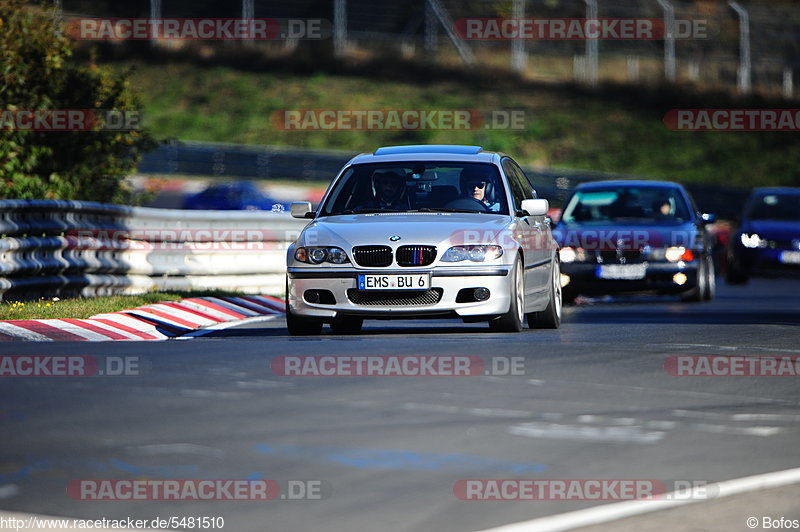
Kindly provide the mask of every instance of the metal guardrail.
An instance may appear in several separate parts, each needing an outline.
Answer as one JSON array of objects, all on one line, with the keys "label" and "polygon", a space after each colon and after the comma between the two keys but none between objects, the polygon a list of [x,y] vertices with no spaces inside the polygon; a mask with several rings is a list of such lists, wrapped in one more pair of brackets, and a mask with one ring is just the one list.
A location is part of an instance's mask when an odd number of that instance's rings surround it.
[{"label": "metal guardrail", "polygon": [[56,295],[85,296],[145,292],[152,289],[185,290],[202,287],[264,293],[279,293],[283,290],[286,249],[307,222],[294,219],[288,214],[258,211],[186,211],[110,205],[91,202],[48,200],[3,200],[0,206],[0,299],[31,298]]}]

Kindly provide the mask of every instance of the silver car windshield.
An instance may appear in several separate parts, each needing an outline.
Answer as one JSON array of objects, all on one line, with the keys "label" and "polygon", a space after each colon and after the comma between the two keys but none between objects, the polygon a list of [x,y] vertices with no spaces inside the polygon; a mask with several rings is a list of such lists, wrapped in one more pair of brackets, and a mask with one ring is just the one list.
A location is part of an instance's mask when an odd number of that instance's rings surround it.
[{"label": "silver car windshield", "polygon": [[422,162],[410,161],[399,163],[375,163],[354,165],[347,169],[337,182],[320,210],[320,216],[381,212],[470,212],[508,215],[508,209],[505,188],[496,165],[482,163]]}]

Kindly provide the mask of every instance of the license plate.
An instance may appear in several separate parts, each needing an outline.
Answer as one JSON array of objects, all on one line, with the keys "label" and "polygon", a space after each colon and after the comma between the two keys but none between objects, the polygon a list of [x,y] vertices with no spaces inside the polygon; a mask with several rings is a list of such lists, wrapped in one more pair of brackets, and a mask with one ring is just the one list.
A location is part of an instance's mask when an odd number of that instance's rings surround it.
[{"label": "license plate", "polygon": [[779,257],[780,262],[788,264],[800,264],[800,251],[782,251]]},{"label": "license plate", "polygon": [[597,276],[602,279],[625,280],[636,280],[645,278],[647,265],[643,264],[624,265],[622,264],[614,264],[610,265],[601,265],[598,267]]},{"label": "license plate", "polygon": [[425,290],[430,288],[430,274],[410,274],[382,275],[362,274],[358,275],[358,288],[362,290]]}]

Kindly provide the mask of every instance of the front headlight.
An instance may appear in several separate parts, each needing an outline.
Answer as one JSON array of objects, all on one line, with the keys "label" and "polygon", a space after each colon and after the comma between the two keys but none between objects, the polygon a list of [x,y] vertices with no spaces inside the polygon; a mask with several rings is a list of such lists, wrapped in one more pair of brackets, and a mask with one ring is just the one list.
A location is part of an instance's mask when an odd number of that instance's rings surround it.
[{"label": "front headlight", "polygon": [[455,246],[448,249],[444,254],[440,260],[443,262],[460,262],[466,260],[474,262],[482,262],[499,258],[503,255],[503,250],[501,246],[493,245],[465,245],[463,246]]},{"label": "front headlight", "polygon": [[667,261],[672,262],[684,261],[687,262],[694,260],[694,252],[690,249],[680,246],[682,247],[670,247],[666,248],[664,256]]},{"label": "front headlight", "polygon": [[743,233],[740,236],[740,240],[743,246],[747,248],[753,249],[758,248],[763,248],[767,247],[768,241],[762,238],[756,233],[751,234]]},{"label": "front headlight", "polygon": [[295,252],[294,256],[296,261],[313,264],[320,264],[324,262],[328,262],[334,264],[341,264],[350,262],[345,251],[338,247],[298,247]]},{"label": "front headlight", "polygon": [[584,249],[579,247],[578,248],[574,248],[567,246],[559,250],[559,257],[562,263],[571,263],[576,261],[581,262],[586,261],[586,254]]}]

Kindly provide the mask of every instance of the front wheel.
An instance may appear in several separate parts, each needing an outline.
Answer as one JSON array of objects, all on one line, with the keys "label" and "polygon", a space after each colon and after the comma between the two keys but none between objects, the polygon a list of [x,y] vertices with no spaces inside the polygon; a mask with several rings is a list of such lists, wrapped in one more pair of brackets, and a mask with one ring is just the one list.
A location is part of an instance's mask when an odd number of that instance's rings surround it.
[{"label": "front wheel", "polygon": [[682,293],[680,297],[682,302],[700,302],[704,300],[708,289],[708,281],[709,279],[707,270],[708,266],[706,260],[702,259],[698,266],[696,286]]},{"label": "front wheel", "polygon": [[555,258],[552,270],[551,283],[551,291],[548,305],[543,312],[534,312],[527,314],[528,324],[530,328],[535,328],[556,329],[560,327],[563,302],[563,294],[561,285],[560,262]]},{"label": "front wheel", "polygon": [[524,286],[522,261],[517,257],[511,273],[512,277],[509,311],[498,318],[489,322],[489,326],[492,331],[501,332],[520,332],[523,328],[524,316]]},{"label": "front wheel", "polygon": [[709,256],[707,260],[707,265],[706,272],[707,276],[706,285],[706,289],[703,298],[706,301],[710,301],[715,297],[716,291],[716,271],[714,266],[714,262],[713,258]]},{"label": "front wheel", "polygon": [[289,334],[295,336],[299,336],[320,335],[322,327],[322,321],[318,319],[308,318],[303,318],[296,315],[292,312],[289,300],[288,280],[287,278],[286,289],[286,321]]}]

